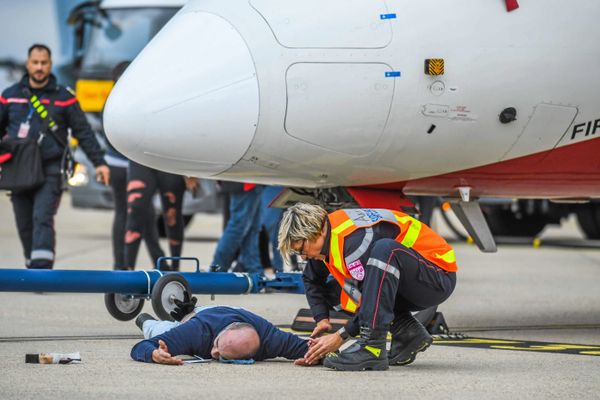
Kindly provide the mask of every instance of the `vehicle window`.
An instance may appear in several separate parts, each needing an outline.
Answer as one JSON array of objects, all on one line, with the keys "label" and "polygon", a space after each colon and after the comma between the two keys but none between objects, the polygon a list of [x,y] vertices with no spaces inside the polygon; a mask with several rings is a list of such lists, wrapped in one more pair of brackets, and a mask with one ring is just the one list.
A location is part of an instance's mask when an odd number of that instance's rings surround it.
[{"label": "vehicle window", "polygon": [[95,71],[110,70],[118,63],[132,60],[178,10],[174,8],[170,8],[132,9],[117,9],[107,10],[105,15],[98,15],[94,22],[90,39],[81,69],[87,73]]}]

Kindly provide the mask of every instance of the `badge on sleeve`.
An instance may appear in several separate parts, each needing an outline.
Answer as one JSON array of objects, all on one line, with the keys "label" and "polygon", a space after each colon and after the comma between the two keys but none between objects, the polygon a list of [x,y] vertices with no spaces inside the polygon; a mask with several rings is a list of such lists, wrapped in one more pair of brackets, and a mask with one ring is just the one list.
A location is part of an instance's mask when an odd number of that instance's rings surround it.
[{"label": "badge on sleeve", "polygon": [[365,271],[360,259],[358,259],[347,266],[348,270],[353,278],[359,281],[361,281],[364,279]]}]

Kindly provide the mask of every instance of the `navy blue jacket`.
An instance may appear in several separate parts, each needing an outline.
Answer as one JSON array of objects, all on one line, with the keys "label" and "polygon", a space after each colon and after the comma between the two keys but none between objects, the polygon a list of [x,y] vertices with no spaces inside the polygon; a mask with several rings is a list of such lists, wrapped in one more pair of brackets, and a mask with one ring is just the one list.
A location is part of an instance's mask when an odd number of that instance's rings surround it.
[{"label": "navy blue jacket", "polygon": [[[314,319],[317,322],[323,319],[329,318],[329,306],[327,300],[330,288],[327,284],[332,278],[324,261],[310,259],[303,270],[303,278],[305,289],[305,293]],[[367,265],[371,250],[375,242],[382,238],[394,238],[399,234],[399,230],[397,226],[386,222],[380,222],[372,227],[373,231],[373,236],[367,248],[362,251],[359,259],[363,265]],[[365,228],[359,228],[344,239],[344,255],[353,254],[362,246],[365,235]],[[345,329],[352,336],[358,335],[360,327],[357,313],[353,318],[347,322]],[[327,230],[321,254],[329,259],[330,237],[331,226],[327,221]],[[341,288],[337,285],[336,299],[334,304],[339,304],[339,300],[337,297]],[[358,286],[362,288],[362,281]]]},{"label": "navy blue jacket", "polygon": [[256,330],[260,338],[260,346],[257,353],[253,358],[257,361],[271,358],[282,357],[289,359],[303,358],[308,350],[308,345],[306,341],[293,334],[281,331],[265,319],[249,311],[225,306],[217,306],[200,311],[188,321],[158,336],[139,342],[132,348],[131,356],[135,361],[152,362],[152,352],[158,348],[158,341],[163,340],[166,344],[171,355],[196,355],[210,360],[214,340],[220,331],[233,322],[243,322],[251,324]]},{"label": "navy blue jacket", "polygon": [[[29,76],[26,74],[19,83],[11,86],[2,92],[0,99],[0,140],[6,135],[16,138],[20,125],[27,120],[32,108],[29,103],[29,99],[21,92],[25,86],[40,99],[59,128],[55,133],[63,143],[67,143],[68,128],[70,128],[74,137],[78,139],[80,145],[92,163],[96,166],[105,164],[102,151],[91,128],[74,95],[64,87],[57,84],[55,76],[50,74],[48,85],[40,89],[29,88]],[[60,161],[65,148],[48,132],[40,147],[45,174],[57,174],[60,170]],[[29,137],[35,139],[39,137],[42,121],[37,113],[33,111],[30,121]]]}]

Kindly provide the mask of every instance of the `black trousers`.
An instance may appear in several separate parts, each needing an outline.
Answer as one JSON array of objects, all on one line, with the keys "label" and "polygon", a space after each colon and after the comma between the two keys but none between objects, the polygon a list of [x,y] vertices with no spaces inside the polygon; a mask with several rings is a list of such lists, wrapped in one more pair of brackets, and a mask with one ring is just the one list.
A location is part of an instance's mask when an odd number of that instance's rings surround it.
[{"label": "black trousers", "polygon": [[392,239],[380,239],[374,243],[365,270],[365,275],[361,288],[362,297],[360,307],[357,312],[359,324],[377,330],[388,330],[395,316],[411,311],[419,311],[440,304],[452,294],[456,284],[456,274],[444,270],[422,257],[419,253],[400,244]]},{"label": "black trousers", "polygon": [[[121,167],[110,166],[110,185],[113,191],[114,205],[114,215],[112,229],[113,269],[123,269],[126,267],[125,260],[125,245],[124,241],[126,229],[127,211],[127,168]],[[160,247],[155,215],[153,206],[150,204],[146,214],[145,226],[142,235],[151,259],[155,260],[165,254]]]},{"label": "black trousers", "polygon": [[[158,188],[160,193],[166,231],[169,242],[171,256],[177,257],[181,255],[184,231],[182,208],[183,195],[185,191],[185,182],[182,176],[159,171],[130,161],[128,174],[127,197],[128,210],[125,237],[125,265],[130,268],[135,266],[141,240],[148,218],[148,211],[151,206],[152,197]],[[173,269],[178,270],[179,262],[175,260],[172,264]]]},{"label": "black trousers", "polygon": [[18,233],[23,249],[26,267],[31,268],[48,269],[53,267],[55,256],[55,239],[54,218],[57,212],[62,194],[62,177],[58,175],[47,175],[43,184],[39,187],[31,190],[13,193],[11,197]]}]

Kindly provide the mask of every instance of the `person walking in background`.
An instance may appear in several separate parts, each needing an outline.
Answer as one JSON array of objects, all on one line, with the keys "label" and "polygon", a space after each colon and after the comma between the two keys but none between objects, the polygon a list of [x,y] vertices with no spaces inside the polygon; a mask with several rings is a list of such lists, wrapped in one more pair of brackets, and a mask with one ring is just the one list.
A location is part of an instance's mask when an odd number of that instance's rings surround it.
[{"label": "person walking in background", "polygon": [[[56,234],[54,227],[54,220],[62,195],[64,156],[67,150],[69,129],[95,167],[96,179],[106,185],[109,185],[110,171],[103,158],[103,152],[74,95],[70,90],[58,84],[56,78],[51,72],[52,65],[51,50],[43,44],[34,44],[29,48],[26,66],[27,72],[20,82],[6,89],[0,97],[0,138],[6,136],[14,138],[29,138],[39,141],[45,180],[41,185],[35,188],[10,194],[14,213],[27,268],[50,269],[54,266]],[[53,133],[39,136],[51,118],[58,128]],[[31,94],[37,98],[35,102],[31,99]]]},{"label": "person walking in background", "polygon": [[261,194],[264,188],[259,185],[230,182],[219,182],[220,191],[229,195],[229,219],[215,251],[212,264],[217,272],[226,272],[232,267],[232,263],[237,259],[236,270],[244,270],[251,273],[263,273],[263,268],[260,258],[258,241],[261,223]]},{"label": "person walking in background", "polygon": [[[129,160],[112,146],[109,140],[105,137],[107,145],[106,153],[104,158],[109,167],[111,177],[110,184],[113,193],[114,207],[114,213],[112,229],[113,269],[125,269],[125,245],[124,241],[127,216],[127,173],[129,165]],[[155,213],[152,204],[149,204],[146,214],[145,225],[142,236],[146,245],[151,260],[155,261],[164,254],[160,248],[158,230],[157,232]],[[113,80],[116,82],[131,62],[125,61],[118,64],[113,71]]]},{"label": "person walking in background", "polygon": [[[138,252],[142,237],[147,226],[148,219],[154,220],[153,215],[149,215],[149,210],[152,206],[152,198],[157,189],[159,190],[171,257],[181,257],[184,234],[184,224],[182,212],[182,205],[183,197],[186,187],[194,193],[198,188],[198,183],[196,179],[173,174],[153,169],[130,160],[129,164],[127,190],[127,200],[128,208],[125,237],[125,258],[124,262],[125,268],[134,269],[136,264]],[[161,269],[179,270],[179,260],[172,260],[171,266],[161,265]],[[159,257],[164,255],[161,249]]]},{"label": "person walking in background", "polygon": [[283,213],[283,209],[271,207],[268,207],[271,203],[281,192],[283,188],[279,186],[268,186],[263,189],[261,197],[261,224],[267,235],[268,244],[265,249],[268,254],[270,246],[270,266],[276,274],[278,272],[283,272],[283,260],[278,249],[278,236],[279,226]]}]

